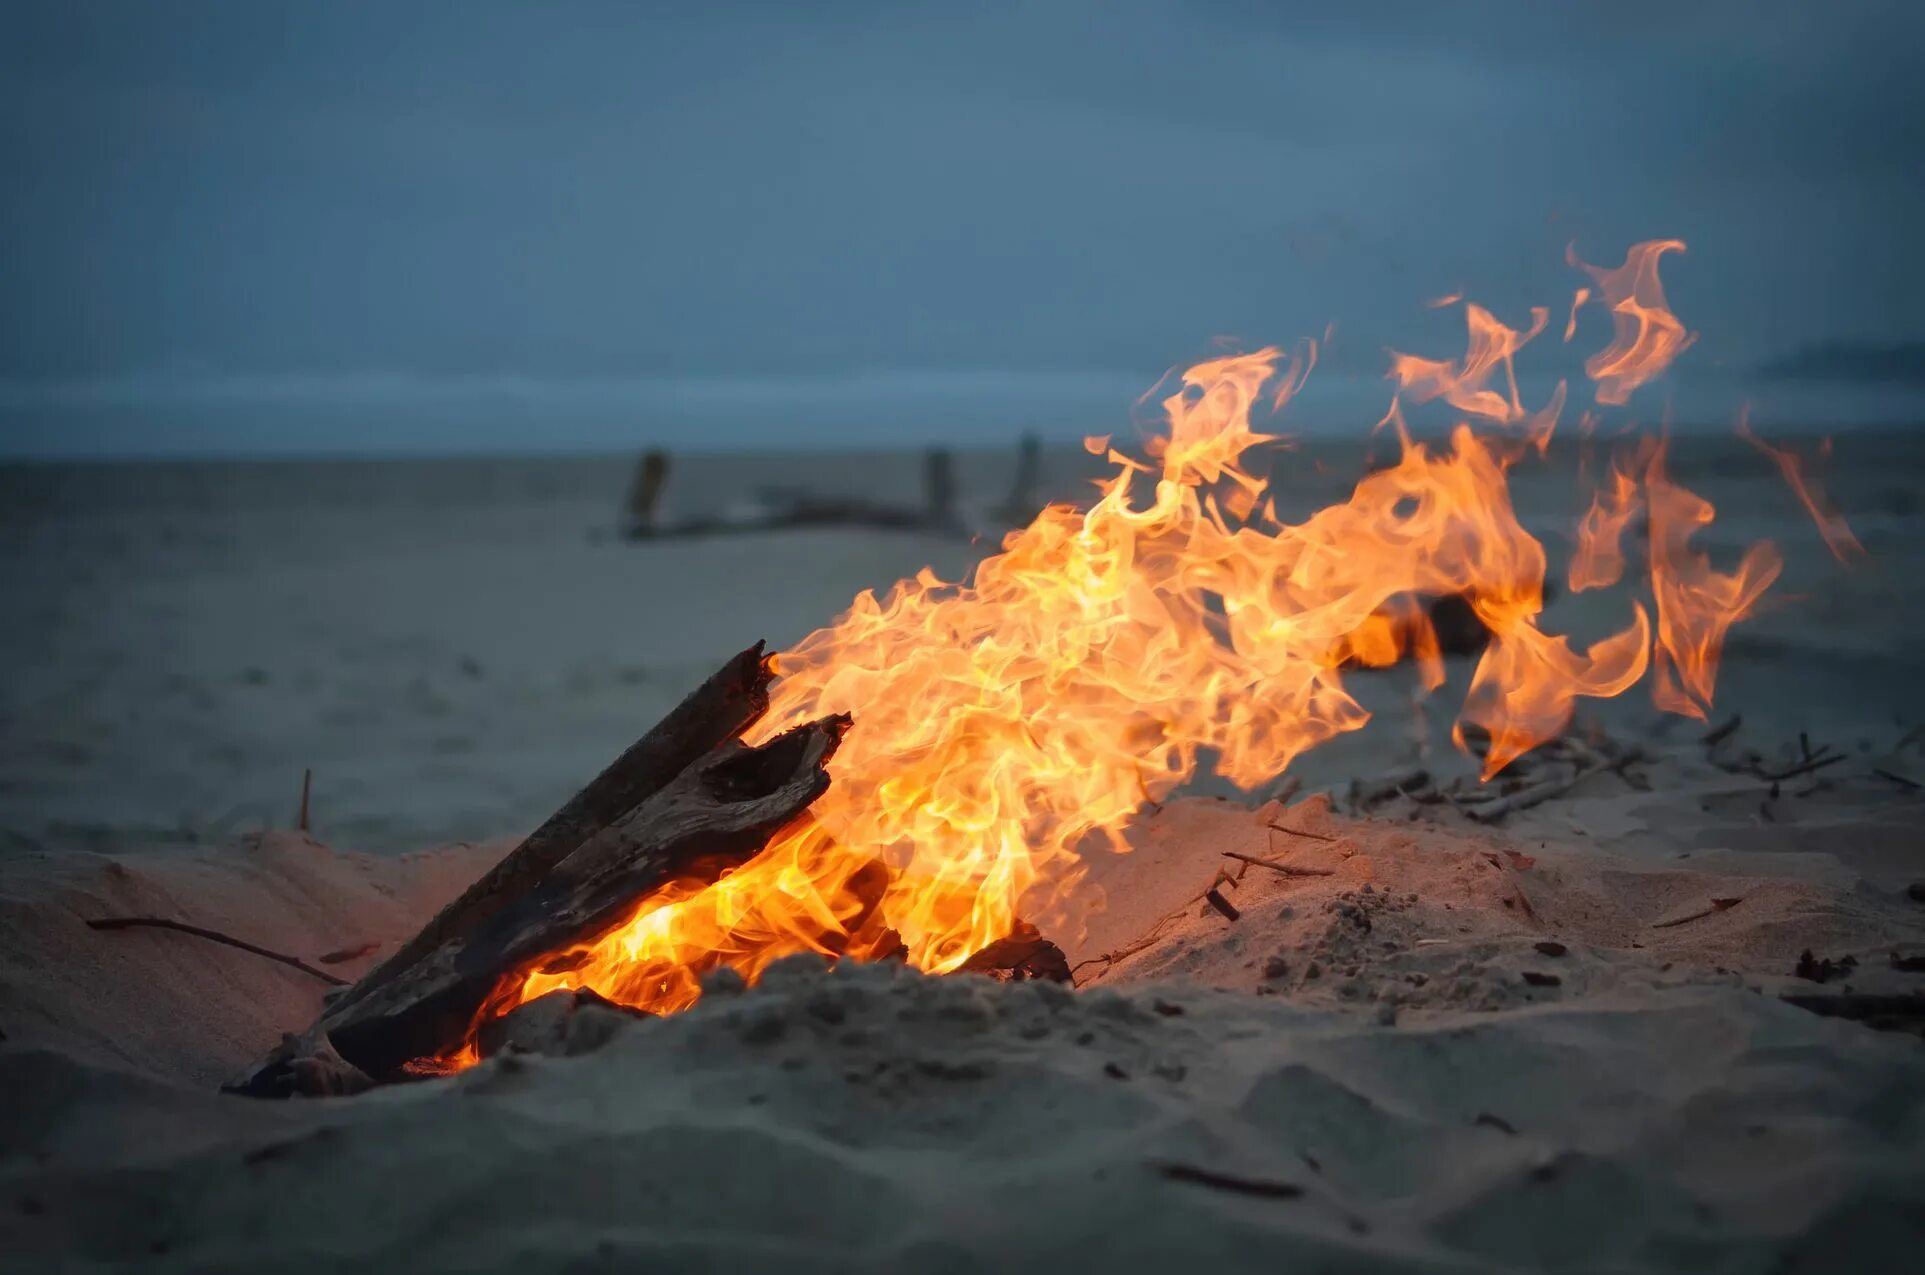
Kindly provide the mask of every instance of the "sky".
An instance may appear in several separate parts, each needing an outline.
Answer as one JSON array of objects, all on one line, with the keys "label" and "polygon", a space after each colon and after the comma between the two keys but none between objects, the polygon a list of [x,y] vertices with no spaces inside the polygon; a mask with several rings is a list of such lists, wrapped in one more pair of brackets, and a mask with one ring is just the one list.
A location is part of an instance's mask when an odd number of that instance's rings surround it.
[{"label": "sky", "polygon": [[[1664,260],[1671,303],[1701,338],[1686,366],[1715,381],[1813,343],[1924,340],[1925,110],[1925,6],[1915,3],[1309,4],[1223,0],[990,3],[595,3],[0,0],[0,455],[569,450],[659,442],[688,447],[860,444],[1099,428],[1174,364],[1329,332],[1315,386],[1332,414],[1382,407],[1386,346],[1440,357],[1462,351],[1462,313],[1422,302],[1461,291],[1517,323],[1533,303],[1561,312],[1577,282],[1563,250],[1614,266],[1638,239],[1682,238],[1689,252]],[[1575,359],[1552,336],[1524,359],[1547,378]]]}]

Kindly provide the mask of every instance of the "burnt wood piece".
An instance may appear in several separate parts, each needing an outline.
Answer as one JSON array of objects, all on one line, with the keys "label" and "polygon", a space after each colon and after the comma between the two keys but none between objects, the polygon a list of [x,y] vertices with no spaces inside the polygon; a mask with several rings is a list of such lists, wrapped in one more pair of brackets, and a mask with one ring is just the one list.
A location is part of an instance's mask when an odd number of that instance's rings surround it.
[{"label": "burnt wood piece", "polygon": [[510,903],[526,894],[545,874],[594,835],[656,793],[698,759],[739,734],[767,711],[773,671],[761,641],[732,658],[489,871],[425,925],[412,939],[362,977],[334,1002],[330,1012],[338,1012],[370,995],[449,940],[470,933]]},{"label": "burnt wood piece", "polygon": [[284,1033],[280,1045],[250,1072],[222,1088],[227,1092],[253,1097],[273,1098],[349,1096],[372,1089],[376,1083],[359,1069],[341,1058],[317,1023],[302,1034]]},{"label": "burnt wood piece", "polygon": [[1018,919],[1011,934],[986,946],[970,956],[958,971],[983,974],[999,982],[1018,982],[1038,979],[1062,983],[1072,981],[1066,957],[1057,945],[1043,937],[1033,925]]},{"label": "burnt wood piece", "polygon": [[[709,880],[752,857],[829,787],[825,768],[849,723],[847,716],[833,716],[794,729],[756,748],[733,740],[723,743],[563,859],[521,896],[497,908],[477,927],[444,937],[419,960],[352,1002],[336,1002],[302,1040],[327,1044],[343,1062],[378,1081],[407,1078],[410,1062],[451,1055],[460,1048],[506,981],[594,942],[625,922],[641,899],[673,880]],[[280,1075],[303,1060],[283,1050],[232,1089],[253,1093],[286,1091]]]},{"label": "burnt wood piece", "polygon": [[627,1021],[652,1017],[646,1012],[608,1000],[589,988],[552,991],[484,1024],[477,1034],[478,1052],[485,1058],[508,1052],[531,1053],[553,1056],[573,1056],[593,1051],[610,1041]]}]

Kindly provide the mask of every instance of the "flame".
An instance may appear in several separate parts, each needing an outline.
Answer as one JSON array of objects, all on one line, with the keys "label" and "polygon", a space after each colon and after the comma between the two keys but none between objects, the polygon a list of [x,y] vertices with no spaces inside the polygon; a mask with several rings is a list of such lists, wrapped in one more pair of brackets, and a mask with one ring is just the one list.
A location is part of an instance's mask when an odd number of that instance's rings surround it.
[{"label": "flame", "polygon": [[[1658,273],[1659,260],[1665,252],[1686,250],[1682,240],[1661,240],[1637,244],[1628,251],[1625,264],[1614,271],[1585,264],[1576,255],[1574,244],[1567,248],[1567,262],[1589,273],[1598,288],[1598,298],[1612,314],[1614,332],[1613,343],[1586,361],[1586,373],[1597,383],[1596,402],[1622,406],[1633,391],[1662,373],[1697,337],[1687,331],[1668,307]],[[1574,333],[1576,311],[1588,297],[1582,289],[1574,301],[1567,334]]]},{"label": "flame", "polygon": [[1574,292],[1563,337],[1565,343],[1569,343],[1575,338],[1578,310],[1590,299],[1591,291],[1588,287],[1579,287]]},{"label": "flame", "polygon": [[1657,610],[1656,674],[1652,694],[1660,709],[1702,719],[1710,707],[1724,636],[1730,625],[1746,616],[1782,569],[1782,558],[1769,542],[1756,543],[1746,551],[1736,571],[1727,574],[1714,571],[1705,555],[1689,546],[1690,537],[1713,521],[1715,510],[1709,502],[1672,482],[1664,470],[1668,443],[1661,442],[1651,450],[1644,478],[1649,511],[1651,583]]},{"label": "flame", "polygon": [[[1737,434],[1772,459],[1817,526],[1827,546],[1839,562],[1846,563],[1867,554],[1842,515],[1827,500],[1820,478],[1815,471],[1808,473],[1806,463],[1791,449],[1775,447],[1756,435],[1750,428],[1747,415],[1741,412],[1736,429]],[[1816,457],[1821,464],[1829,460],[1832,446],[1830,437],[1820,439]]]},{"label": "flame", "polygon": [[[1498,425],[1520,427],[1523,436],[1542,453],[1547,449],[1563,405],[1566,387],[1560,380],[1551,401],[1537,412],[1527,412],[1520,401],[1513,356],[1543,331],[1550,320],[1547,308],[1533,307],[1529,330],[1511,329],[1478,304],[1465,305],[1470,347],[1462,361],[1434,360],[1392,351],[1389,378],[1397,382],[1401,394],[1419,405],[1439,398],[1464,413]],[[1505,378],[1505,391],[1489,388],[1488,381],[1501,369]],[[1447,305],[1454,297],[1438,302]]]},{"label": "flame", "polygon": [[1615,462],[1606,483],[1600,485],[1590,508],[1579,523],[1575,549],[1568,571],[1568,585],[1573,593],[1614,585],[1622,578],[1625,565],[1621,542],[1624,531],[1641,507],[1637,477],[1632,470]]},{"label": "flame", "polygon": [[1445,682],[1445,671],[1435,627],[1426,609],[1411,595],[1400,595],[1370,615],[1362,625],[1340,639],[1333,648],[1330,658],[1337,668],[1353,664],[1375,668],[1389,667],[1408,657],[1416,661],[1424,691],[1434,691]]},{"label": "flame", "polygon": [[[1778,573],[1769,545],[1751,549],[1736,574],[1720,575],[1686,543],[1713,510],[1665,475],[1663,446],[1616,468],[1586,521],[1572,587],[1601,587],[1624,574],[1619,538],[1635,507],[1649,505],[1655,617],[1634,601],[1625,628],[1582,651],[1539,627],[1547,554],[1516,520],[1505,474],[1551,426],[1519,404],[1512,357],[1548,323],[1540,309],[1528,329],[1510,329],[1473,304],[1466,356],[1451,362],[1394,354],[1392,377],[1414,402],[1440,399],[1495,431],[1461,423],[1436,447],[1412,440],[1395,402],[1399,460],[1359,480],[1349,498],[1294,524],[1280,521],[1244,454],[1267,440],[1251,416],[1299,388],[1316,347],[1288,361],[1276,348],[1218,358],[1188,369],[1161,404],[1164,426],[1141,460],[1087,439],[1115,468],[1087,510],[1053,504],[958,583],[925,571],[880,597],[865,591],[840,619],[781,655],[769,713],[752,731],[757,740],[830,712],[854,715],[824,796],[756,858],[713,883],[677,882],[643,901],[630,921],[593,944],[555,957],[500,991],[491,1013],[556,988],[587,986],[626,1004],[669,1013],[697,1000],[703,973],[725,965],[752,979],[773,959],[804,950],[864,960],[899,955],[925,971],[948,971],[1012,929],[1018,913],[1042,917],[1080,875],[1078,848],[1105,841],[1118,850],[1131,817],[1213,757],[1217,772],[1246,787],[1275,777],[1304,751],[1369,720],[1341,681],[1345,663],[1384,664],[1413,649],[1431,686],[1444,680],[1435,634],[1415,598],[1462,594],[1492,635],[1473,671],[1460,723],[1487,732],[1486,777],[1566,727],[1576,698],[1621,695],[1658,662],[1660,703],[1696,716],[1710,700],[1721,639]],[[1592,271],[1619,321],[1618,341],[1595,361],[1601,401],[1614,401],[1689,340],[1664,306],[1654,271],[1669,242],[1635,248],[1622,272]]]}]

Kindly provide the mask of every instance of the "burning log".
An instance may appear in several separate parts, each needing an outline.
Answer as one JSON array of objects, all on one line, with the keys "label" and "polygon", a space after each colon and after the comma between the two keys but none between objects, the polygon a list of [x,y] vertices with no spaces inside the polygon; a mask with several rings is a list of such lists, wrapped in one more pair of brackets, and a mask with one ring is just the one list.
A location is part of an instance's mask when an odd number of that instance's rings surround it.
[{"label": "burning log", "polygon": [[774,674],[760,641],[731,659],[534,831],[518,847],[425,925],[411,940],[367,974],[335,1002],[335,1011],[353,1004],[452,939],[472,932],[508,903],[516,900],[591,836],[656,793],[693,762],[740,733],[767,711]]},{"label": "burning log", "polygon": [[517,976],[607,933],[628,918],[637,902],[670,881],[711,878],[749,859],[828,788],[827,764],[849,722],[836,715],[794,729],[756,748],[733,738],[766,710],[771,671],[759,644],[737,656],[395,954],[331,1004],[307,1033],[292,1037],[229,1090],[261,1096],[352,1090],[354,1074],[377,1081],[402,1077],[411,1062],[455,1056],[501,990]]},{"label": "burning log", "polygon": [[1039,980],[1067,983],[1072,979],[1066,956],[1055,943],[1043,937],[1033,925],[1018,919],[1010,935],[991,943],[974,954],[959,968],[959,972],[983,974],[998,982],[1016,982]]}]

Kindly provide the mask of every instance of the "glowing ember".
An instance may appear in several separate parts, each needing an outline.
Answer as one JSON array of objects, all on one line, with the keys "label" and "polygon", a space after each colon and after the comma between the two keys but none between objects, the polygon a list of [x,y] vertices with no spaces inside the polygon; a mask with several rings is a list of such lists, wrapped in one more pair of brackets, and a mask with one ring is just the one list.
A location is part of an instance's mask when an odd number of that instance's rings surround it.
[{"label": "glowing ember", "polygon": [[[1506,468],[1551,438],[1565,391],[1535,411],[1520,403],[1512,358],[1549,323],[1543,309],[1520,331],[1469,305],[1469,348],[1458,362],[1393,355],[1392,378],[1409,401],[1443,400],[1489,431],[1462,424],[1435,450],[1402,436],[1401,460],[1361,480],[1350,497],[1296,525],[1282,523],[1241,457],[1259,442],[1251,412],[1290,397],[1315,355],[1287,361],[1274,348],[1204,363],[1185,372],[1146,463],[1109,451],[1116,472],[1087,511],[1052,505],[958,585],[924,572],[881,599],[864,592],[841,619],[781,656],[772,712],[754,730],[758,740],[828,712],[855,715],[813,816],[715,884],[671,886],[646,901],[626,926],[498,997],[496,1012],[559,987],[589,986],[614,1000],[665,1013],[695,1002],[701,973],[726,965],[752,979],[774,958],[809,950],[860,959],[902,950],[920,969],[946,972],[1009,931],[1019,908],[1038,916],[1079,876],[1076,847],[1094,835],[1122,848],[1120,832],[1142,806],[1190,776],[1207,749],[1220,773],[1247,787],[1278,775],[1302,752],[1368,720],[1337,671],[1347,659],[1380,665],[1414,649],[1432,682],[1443,679],[1434,639],[1413,596],[1464,594],[1492,635],[1471,680],[1462,720],[1489,732],[1486,776],[1564,729],[1577,697],[1621,695],[1657,661],[1656,697],[1664,708],[1701,716],[1712,692],[1721,641],[1778,573],[1776,551],[1758,545],[1726,576],[1687,545],[1712,508],[1666,478],[1662,445],[1620,458],[1581,527],[1573,589],[1609,586],[1624,574],[1621,535],[1639,508],[1648,508],[1655,628],[1643,604],[1631,603],[1626,627],[1582,652],[1538,627],[1547,554],[1512,513]],[[1587,267],[1617,334],[1587,365],[1600,403],[1621,404],[1692,341],[1664,304],[1657,259],[1682,243],[1639,244],[1615,272]]]}]

